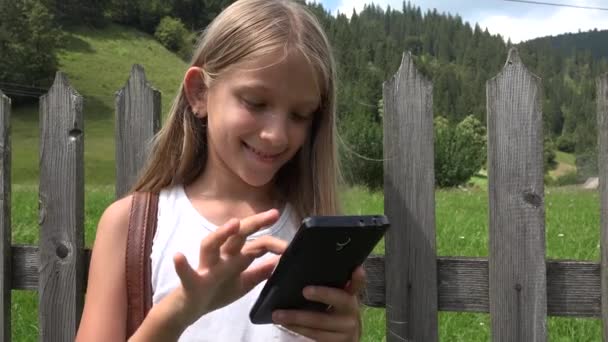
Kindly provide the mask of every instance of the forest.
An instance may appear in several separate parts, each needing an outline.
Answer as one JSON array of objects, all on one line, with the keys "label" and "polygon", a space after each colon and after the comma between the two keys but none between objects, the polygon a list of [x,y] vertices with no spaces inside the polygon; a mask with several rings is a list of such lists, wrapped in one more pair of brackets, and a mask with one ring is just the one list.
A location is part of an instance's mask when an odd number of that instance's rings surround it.
[{"label": "forest", "polygon": [[[485,135],[485,85],[504,65],[509,48],[517,47],[526,66],[542,79],[546,169],[553,167],[556,150],[575,154],[579,180],[595,174],[597,167],[596,98],[595,79],[608,70],[608,31],[590,31],[540,38],[515,45],[498,35],[493,35],[475,23],[464,22],[457,14],[441,13],[435,10],[424,12],[416,5],[404,1],[401,8],[383,8],[369,4],[360,12],[332,14],[319,3],[306,4],[323,25],[331,41],[338,64],[338,125],[344,148],[341,155],[348,181],[374,187],[382,187],[382,84],[396,72],[404,52],[411,52],[417,66],[434,83],[434,114],[436,118],[436,134],[452,127],[451,139],[475,139]],[[134,28],[152,35],[168,49],[188,61],[197,36],[216,15],[233,1],[227,0],[17,0],[0,2],[0,89],[13,99],[14,105],[33,101],[49,87],[58,68],[56,52],[61,46],[64,29],[83,26],[98,28],[114,23]],[[480,142],[478,150],[466,152],[480,154],[479,165],[465,165],[474,173],[485,166],[485,139]],[[438,179],[437,184],[448,186],[462,184],[470,175],[455,179]],[[436,163],[446,163],[445,156],[437,155]],[[450,164],[458,168],[457,161],[450,160]]]}]

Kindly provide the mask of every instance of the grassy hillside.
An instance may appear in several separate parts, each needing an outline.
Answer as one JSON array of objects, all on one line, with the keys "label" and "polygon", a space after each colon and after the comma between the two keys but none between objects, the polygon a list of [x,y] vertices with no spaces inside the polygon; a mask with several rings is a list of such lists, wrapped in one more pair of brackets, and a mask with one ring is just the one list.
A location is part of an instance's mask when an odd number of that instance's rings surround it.
[{"label": "grassy hillside", "polygon": [[[59,54],[60,70],[67,75],[72,85],[84,98],[85,132],[85,175],[87,184],[110,184],[114,182],[114,109],[115,93],[124,86],[128,78],[132,65],[137,63],[144,67],[148,79],[154,87],[162,92],[163,116],[167,113],[188,64],[167,50],[150,36],[129,28],[115,25],[111,25],[102,30],[82,28],[67,32],[63,47]],[[38,105],[32,105],[13,108],[12,133],[13,155],[13,180],[17,183],[36,183],[38,175]]]}]

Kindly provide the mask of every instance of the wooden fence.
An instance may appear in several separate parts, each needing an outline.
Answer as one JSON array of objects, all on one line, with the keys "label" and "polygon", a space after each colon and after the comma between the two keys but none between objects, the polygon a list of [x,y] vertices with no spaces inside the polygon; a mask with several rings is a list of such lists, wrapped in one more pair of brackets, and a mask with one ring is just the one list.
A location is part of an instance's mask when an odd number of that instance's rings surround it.
[{"label": "wooden fence", "polygon": [[[512,50],[501,73],[487,83],[489,194],[489,258],[438,257],[436,251],[433,146],[432,84],[417,71],[409,55],[405,53],[398,73],[384,85],[385,113],[384,123],[385,211],[393,224],[386,238],[386,256],[372,256],[365,263],[369,281],[363,298],[366,305],[386,308],[386,341],[438,341],[437,310],[491,313],[493,341],[546,341],[546,315],[602,318],[604,323],[604,340],[608,341],[608,258],[608,155],[608,74],[598,80],[598,117],[602,262],[545,260],[543,146],[540,80],[525,69],[516,52]],[[69,84],[65,76],[58,72],[54,85],[40,100],[40,237],[38,246],[11,245],[10,191],[10,100],[0,93],[0,251],[3,259],[0,263],[0,334],[5,342],[11,340],[11,290],[31,290],[39,293],[39,339],[45,341],[72,341],[81,316],[90,252],[84,248],[84,135],[82,98]],[[126,193],[146,155],[146,145],[160,124],[160,93],[147,84],[142,67],[134,66],[128,84],[116,94],[116,196]]]}]

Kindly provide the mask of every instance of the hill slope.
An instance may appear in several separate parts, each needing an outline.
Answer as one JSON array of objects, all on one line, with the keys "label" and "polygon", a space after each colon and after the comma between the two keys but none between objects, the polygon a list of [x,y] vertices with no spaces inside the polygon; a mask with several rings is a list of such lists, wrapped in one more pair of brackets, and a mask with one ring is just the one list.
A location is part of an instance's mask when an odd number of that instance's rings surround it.
[{"label": "hill slope", "polygon": [[[114,109],[115,93],[126,84],[133,64],[139,64],[144,67],[148,81],[162,93],[163,116],[167,113],[187,66],[180,58],[168,51],[150,36],[130,28],[115,25],[111,25],[102,30],[81,28],[67,32],[63,48],[59,53],[60,71],[66,73],[72,86],[84,97],[85,127],[85,177],[87,183],[110,184],[114,183]],[[13,157],[13,180],[17,183],[36,183],[38,175],[38,130],[32,130],[38,120],[38,107],[33,105],[13,109],[12,131]]]},{"label": "hill slope", "polygon": [[608,30],[593,30],[588,32],[568,33],[555,36],[543,37],[531,40],[523,44],[541,45],[547,43],[553,48],[557,50],[563,56],[571,56],[575,50],[589,50],[595,59],[608,58]]}]

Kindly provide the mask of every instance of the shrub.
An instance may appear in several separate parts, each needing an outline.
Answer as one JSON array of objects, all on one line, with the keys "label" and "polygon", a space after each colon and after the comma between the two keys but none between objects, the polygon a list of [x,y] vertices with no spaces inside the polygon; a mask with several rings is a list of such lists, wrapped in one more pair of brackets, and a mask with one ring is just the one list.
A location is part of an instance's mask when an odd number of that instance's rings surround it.
[{"label": "shrub", "polygon": [[570,153],[573,153],[575,150],[576,141],[574,136],[570,134],[563,134],[557,139],[556,144],[556,146],[559,151]]},{"label": "shrub", "polygon": [[188,46],[190,37],[189,33],[182,22],[178,19],[170,17],[164,17],[160,22],[156,29],[154,36],[159,42],[169,50],[175,52],[179,52],[184,50]]},{"label": "shrub", "polygon": [[576,171],[570,171],[560,176],[555,180],[554,185],[559,186],[561,186],[579,184],[580,182],[578,175]]},{"label": "shrub", "polygon": [[579,180],[584,180],[590,177],[596,177],[598,174],[598,166],[597,151],[594,149],[590,149],[580,153],[576,155],[576,165],[578,172]]},{"label": "shrub", "polygon": [[556,168],[558,164],[556,160],[555,145],[551,139],[546,137],[544,140],[543,148],[544,170],[545,174],[550,170],[552,170]]},{"label": "shrub", "polygon": [[342,142],[340,152],[341,165],[343,174],[346,182],[350,184],[355,184],[364,185],[370,188],[375,189],[381,188],[384,182],[382,157],[383,151],[383,129],[382,124],[373,119],[373,117],[360,113],[354,113],[341,123],[341,132]]},{"label": "shrub", "polygon": [[436,184],[441,187],[450,187],[460,185],[466,183],[484,164],[486,160],[486,136],[485,127],[477,119],[470,115],[454,127],[446,118],[439,116],[434,119],[435,147],[435,176]]}]

